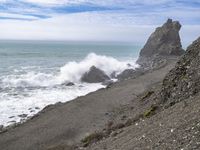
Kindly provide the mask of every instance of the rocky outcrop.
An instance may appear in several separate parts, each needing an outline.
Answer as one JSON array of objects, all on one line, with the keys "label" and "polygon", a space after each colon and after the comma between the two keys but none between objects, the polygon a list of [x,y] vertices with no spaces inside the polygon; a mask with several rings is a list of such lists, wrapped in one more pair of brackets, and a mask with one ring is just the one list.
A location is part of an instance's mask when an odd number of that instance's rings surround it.
[{"label": "rocky outcrop", "polygon": [[103,71],[99,69],[94,66],[92,66],[89,71],[84,74],[81,79],[82,82],[93,83],[105,82],[106,81],[110,79]]},{"label": "rocky outcrop", "polygon": [[185,55],[178,61],[175,68],[173,69],[168,73],[163,81],[163,84],[161,94],[161,100],[166,103],[172,105],[184,99],[195,96],[196,94],[200,92],[200,42],[200,38],[199,38],[191,44],[188,48]]},{"label": "rocky outcrop", "polygon": [[184,52],[184,50],[182,48],[179,32],[181,28],[181,24],[177,21],[172,21],[172,19],[168,19],[166,23],[162,26],[157,28],[154,33],[151,34],[145,45],[140,52],[139,58],[137,61],[137,63],[141,65],[143,67],[148,67],[150,68],[157,66],[157,60],[161,59],[162,60],[170,56],[179,56],[183,54]]},{"label": "rocky outcrop", "polygon": [[117,74],[117,79],[121,80],[129,78],[133,76],[134,76],[135,72],[135,70],[133,69],[127,69],[123,71],[123,72],[118,75]]},{"label": "rocky outcrop", "polygon": [[65,86],[71,86],[76,85],[72,82],[65,82],[67,83],[63,83],[60,85]]},{"label": "rocky outcrop", "polygon": [[144,73],[144,70],[142,69],[134,69],[136,70],[132,69],[127,69],[125,70],[121,73],[119,75],[118,74],[116,78],[119,80],[122,80],[136,77]]}]

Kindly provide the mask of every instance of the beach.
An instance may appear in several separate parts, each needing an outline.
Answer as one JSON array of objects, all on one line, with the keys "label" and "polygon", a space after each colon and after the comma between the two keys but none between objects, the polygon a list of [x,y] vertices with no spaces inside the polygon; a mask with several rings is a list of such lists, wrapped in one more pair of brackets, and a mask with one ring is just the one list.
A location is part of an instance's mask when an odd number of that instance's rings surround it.
[{"label": "beach", "polygon": [[79,143],[81,139],[87,135],[103,128],[108,122],[111,119],[113,110],[121,106],[129,104],[133,99],[137,98],[137,95],[141,94],[147,89],[153,85],[161,81],[169,70],[173,67],[177,59],[171,59],[166,66],[154,71],[146,73],[145,74],[134,79],[130,79],[116,83],[109,88],[99,90],[82,97],[80,97],[72,101],[62,104],[53,105],[48,107],[39,113],[36,117],[17,127],[9,130],[0,136],[0,143],[1,147],[5,150],[9,150],[13,149],[20,150],[34,150],[47,149],[63,143],[67,145],[73,145]]}]

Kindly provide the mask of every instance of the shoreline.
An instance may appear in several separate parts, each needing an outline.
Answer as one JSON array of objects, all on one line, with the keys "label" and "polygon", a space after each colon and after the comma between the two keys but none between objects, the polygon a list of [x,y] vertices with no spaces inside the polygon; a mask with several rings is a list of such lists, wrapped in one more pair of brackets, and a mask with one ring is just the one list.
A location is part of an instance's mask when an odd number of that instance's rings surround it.
[{"label": "shoreline", "polygon": [[[28,149],[33,150],[33,145],[39,149],[45,149],[52,145],[50,143],[60,144],[61,141],[67,141],[67,145],[73,145],[79,143],[83,137],[84,137],[88,134],[103,128],[109,121],[112,117],[112,111],[121,106],[129,104],[130,102],[147,89],[152,85],[162,80],[167,72],[172,68],[177,60],[171,59],[165,66],[149,72],[147,72],[142,75],[132,79],[129,79],[115,83],[109,88],[101,89],[83,96],[77,98],[71,101],[64,103],[59,103],[56,105],[52,105],[48,106],[44,109],[38,114],[27,121],[12,128],[12,127],[5,132],[1,133],[0,140],[0,144],[5,150],[9,150],[14,148],[14,147],[18,150]],[[15,140],[19,141],[11,144],[8,146],[5,142],[9,139]]]},{"label": "shoreline", "polygon": [[[82,96],[77,96],[77,97],[66,102],[57,102],[53,104],[50,104],[46,106],[38,112],[32,116],[30,116],[26,118],[21,117],[21,120],[23,120],[19,122],[15,122],[6,126],[0,125],[1,129],[0,127],[0,134],[6,132],[10,129],[15,128],[21,125],[22,125],[30,120],[34,119],[34,118],[39,116],[40,114],[45,113],[45,111],[49,109],[54,108],[57,106],[66,104],[71,102],[72,101],[73,101],[81,97],[84,97],[88,95],[99,91],[102,90],[109,88],[111,88],[111,86],[113,86],[118,83],[123,82],[123,80],[118,80],[111,83],[113,84],[109,85],[109,84],[104,87],[100,88],[95,91],[90,92]],[[166,66],[167,65],[167,61],[166,59],[165,63],[154,69],[148,71],[152,71],[158,70]],[[136,74],[137,76],[130,78],[131,79],[134,79],[138,77],[137,73]],[[177,59],[176,57],[172,57],[169,59]],[[149,72],[147,71],[142,74],[142,75],[147,73]],[[129,80],[129,79],[125,79],[125,80]],[[102,83],[101,83],[102,85],[104,84]],[[136,70],[138,69],[137,67]]]}]

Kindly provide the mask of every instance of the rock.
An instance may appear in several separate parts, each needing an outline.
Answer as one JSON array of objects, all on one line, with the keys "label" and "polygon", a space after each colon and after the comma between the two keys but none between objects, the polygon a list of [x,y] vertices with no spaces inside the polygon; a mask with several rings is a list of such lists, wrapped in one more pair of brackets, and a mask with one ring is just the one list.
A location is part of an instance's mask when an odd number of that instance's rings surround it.
[{"label": "rock", "polygon": [[40,108],[39,107],[35,107],[35,109],[39,110]]},{"label": "rock", "polygon": [[135,72],[135,70],[133,69],[127,69],[125,70],[121,73],[118,75],[117,74],[117,79],[121,80],[130,78],[130,77],[134,76]]},{"label": "rock", "polygon": [[110,76],[112,78],[116,78],[116,72],[112,72]]},{"label": "rock", "polygon": [[133,70],[135,69],[127,69],[125,70],[121,73],[119,75],[118,74],[116,78],[119,80],[125,80],[123,79],[133,78],[138,76],[142,74],[143,72],[143,70],[139,69]]},{"label": "rock", "polygon": [[25,118],[29,115],[26,114],[20,114],[22,115],[18,115],[18,117]]},{"label": "rock", "polygon": [[0,125],[0,131],[2,131],[4,127],[3,125]]},{"label": "rock", "polygon": [[62,86],[71,86],[76,85],[72,82],[66,82],[68,83],[63,83]]},{"label": "rock", "polygon": [[179,56],[183,54],[184,52],[184,50],[182,48],[179,32],[181,28],[181,24],[177,21],[172,21],[172,19],[168,19],[166,23],[161,27],[158,27],[155,31],[155,32],[151,34],[145,45],[140,52],[139,58],[137,61],[137,63],[143,67],[147,67],[150,65],[152,65],[152,60],[153,62],[155,58],[165,58],[171,56]]},{"label": "rock", "polygon": [[9,118],[11,119],[15,117],[16,116],[10,116]]},{"label": "rock", "polygon": [[108,80],[110,80],[110,79],[103,71],[99,69],[94,66],[92,66],[89,71],[84,74],[81,79],[82,82],[93,83],[97,83],[104,82]]},{"label": "rock", "polygon": [[161,97],[161,101],[165,103],[168,106],[172,105],[178,102],[193,96],[199,93],[200,91],[200,42],[200,38],[199,38],[188,47],[186,52],[184,56],[178,61],[174,69],[171,70],[166,76],[163,81],[162,88],[160,95]]}]

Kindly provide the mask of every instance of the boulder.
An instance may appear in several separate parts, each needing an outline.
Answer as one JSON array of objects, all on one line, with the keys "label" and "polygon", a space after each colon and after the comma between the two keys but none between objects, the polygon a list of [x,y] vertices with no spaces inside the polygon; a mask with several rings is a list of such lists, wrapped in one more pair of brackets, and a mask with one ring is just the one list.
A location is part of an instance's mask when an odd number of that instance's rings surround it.
[{"label": "boulder", "polygon": [[143,70],[139,68],[137,69],[133,70],[135,69],[127,69],[123,71],[123,72],[116,76],[118,77],[115,77],[119,80],[125,80],[123,79],[133,78],[143,74],[144,70]]},{"label": "boulder", "polygon": [[135,75],[136,71],[133,69],[127,69],[125,70],[121,73],[118,75],[117,74],[117,79],[121,80],[130,78],[131,77]]},{"label": "boulder", "polygon": [[183,54],[184,52],[184,50],[182,48],[179,32],[181,28],[181,24],[177,21],[172,21],[172,19],[168,19],[166,23],[160,27],[156,28],[155,32],[153,32],[147,41],[145,45],[141,50],[139,56],[139,60],[138,58],[137,63],[143,67],[149,67],[149,65],[151,65],[154,60],[159,58],[164,59],[170,56],[179,56]]},{"label": "boulder", "polygon": [[186,52],[177,63],[174,69],[171,70],[166,76],[163,81],[161,93],[160,94],[162,102],[165,102],[167,105],[171,105],[184,99],[191,97],[200,92],[200,42],[200,38],[199,38],[195,41],[188,47]]},{"label": "boulder", "polygon": [[104,82],[108,80],[110,80],[109,76],[108,76],[104,73],[105,72],[99,69],[94,66],[92,66],[89,70],[89,71],[84,74],[81,78],[82,83],[83,82],[92,83],[97,83]]},{"label": "boulder", "polygon": [[60,85],[65,86],[71,86],[76,85],[72,82],[65,82],[67,83],[63,83]]}]

